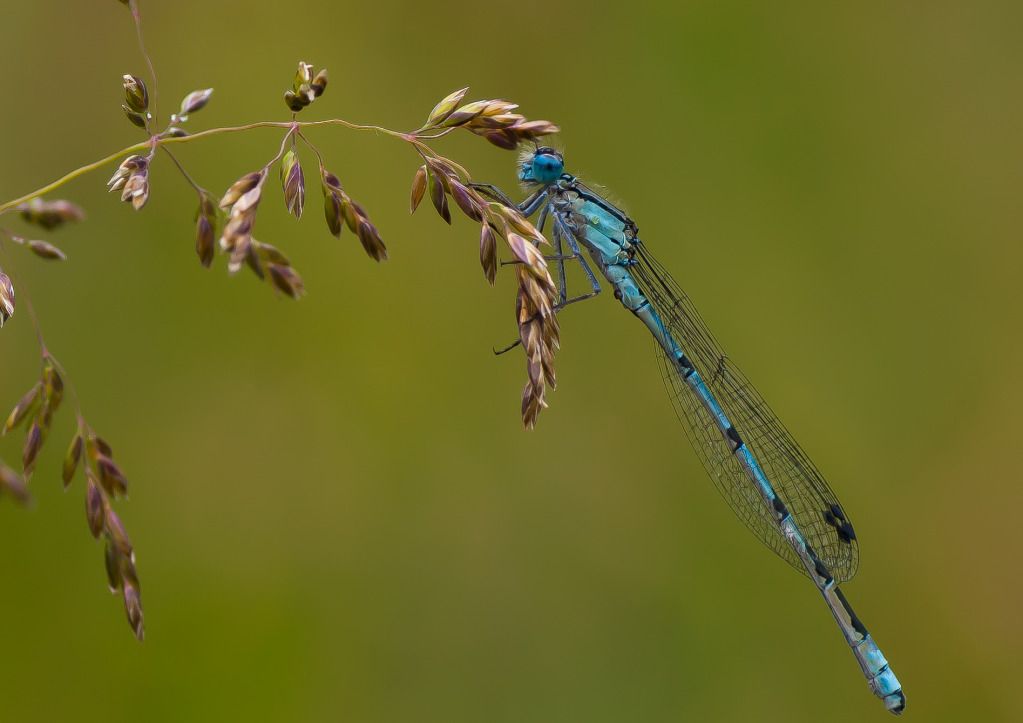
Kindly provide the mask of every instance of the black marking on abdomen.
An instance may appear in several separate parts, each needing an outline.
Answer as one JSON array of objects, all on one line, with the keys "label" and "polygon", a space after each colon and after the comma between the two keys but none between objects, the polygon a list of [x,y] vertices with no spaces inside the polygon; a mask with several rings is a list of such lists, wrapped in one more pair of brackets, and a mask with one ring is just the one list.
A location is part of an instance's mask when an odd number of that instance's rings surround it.
[{"label": "black marking on abdomen", "polygon": [[814,561],[815,570],[818,576],[827,582],[833,581],[833,577],[830,572],[821,560],[814,555],[813,561]]},{"label": "black marking on abdomen", "polygon": [[780,498],[776,495],[772,502],[773,507],[775,511],[779,516],[779,520],[783,520],[790,515],[786,506]]},{"label": "black marking on abdomen", "polygon": [[732,453],[736,452],[739,448],[743,446],[743,442],[739,434],[733,425],[728,428],[725,433],[728,438],[733,444]]},{"label": "black marking on abdomen", "polygon": [[833,580],[833,576],[830,573],[813,548],[808,542],[804,542],[805,548],[814,565],[816,573],[827,583],[829,583]]},{"label": "black marking on abdomen", "polygon": [[687,379],[696,371],[692,363],[684,353],[682,353],[677,357],[676,361],[683,373],[683,377]]},{"label": "black marking on abdomen", "polygon": [[836,587],[834,591],[850,618],[851,623],[856,631],[866,638],[869,634],[862,622],[858,618],[845,597],[840,588]]}]

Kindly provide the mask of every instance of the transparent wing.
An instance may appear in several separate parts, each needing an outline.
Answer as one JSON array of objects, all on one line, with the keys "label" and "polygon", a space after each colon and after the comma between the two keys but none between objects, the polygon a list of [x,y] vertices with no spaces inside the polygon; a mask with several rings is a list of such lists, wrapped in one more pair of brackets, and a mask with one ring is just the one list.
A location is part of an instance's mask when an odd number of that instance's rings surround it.
[{"label": "transparent wing", "polygon": [[[814,550],[838,582],[844,582],[854,577],[858,563],[858,547],[852,525],[827,482],[750,382],[726,356],[686,294],[640,243],[635,266],[630,268],[642,290],[695,367],[756,459]],[[663,375],[675,409],[687,430],[687,435],[722,495],[737,515],[768,547],[804,574],[804,567],[779,530],[766,506],[709,414],[689,388],[659,345]]]}]

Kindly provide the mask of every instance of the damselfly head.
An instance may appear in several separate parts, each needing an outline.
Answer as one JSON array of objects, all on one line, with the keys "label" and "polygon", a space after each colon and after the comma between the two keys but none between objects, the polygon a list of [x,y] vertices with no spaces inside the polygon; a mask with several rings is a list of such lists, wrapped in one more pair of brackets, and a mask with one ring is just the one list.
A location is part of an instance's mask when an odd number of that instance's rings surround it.
[{"label": "damselfly head", "polygon": [[539,147],[524,155],[520,163],[519,180],[525,183],[536,183],[548,185],[559,179],[564,171],[564,162],[562,152],[550,147]]}]

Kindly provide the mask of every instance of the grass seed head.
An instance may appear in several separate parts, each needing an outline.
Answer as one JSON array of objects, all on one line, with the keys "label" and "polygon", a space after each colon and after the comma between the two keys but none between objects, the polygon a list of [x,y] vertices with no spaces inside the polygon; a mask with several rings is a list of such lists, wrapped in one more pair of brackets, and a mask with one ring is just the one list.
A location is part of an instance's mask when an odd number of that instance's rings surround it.
[{"label": "grass seed head", "polygon": [[62,479],[65,489],[70,485],[81,460],[84,446],[83,438],[80,431],[74,435],[63,460],[62,471]]},{"label": "grass seed head", "polygon": [[15,311],[15,292],[13,284],[10,278],[0,269],[0,328],[12,317]]},{"label": "grass seed head", "polygon": [[82,221],[86,217],[83,209],[70,201],[60,200],[46,201],[39,198],[20,204],[16,209],[26,222],[40,226],[45,229],[50,230],[57,228],[65,223]]},{"label": "grass seed head", "polygon": [[144,81],[136,76],[127,74],[122,77],[122,83],[125,94],[125,98],[126,104],[130,110],[142,114],[149,110],[149,95]]},{"label": "grass seed head", "polygon": [[0,497],[7,493],[19,503],[25,506],[31,499],[23,477],[12,469],[1,463],[0,464]]},{"label": "grass seed head", "polygon": [[293,149],[287,152],[281,161],[280,176],[287,210],[297,218],[301,218],[303,212],[305,199],[305,180],[302,168],[296,153]]},{"label": "grass seed head", "polygon": [[188,116],[204,108],[208,103],[213,93],[213,87],[200,90],[194,91],[185,96],[180,105],[180,110],[177,116],[176,120],[180,122],[187,122]]},{"label": "grass seed head", "polygon": [[410,194],[410,214],[414,214],[425,194],[428,180],[428,173],[425,163],[418,168],[414,177]]},{"label": "grass seed head", "polygon": [[48,242],[40,240],[30,240],[27,244],[29,249],[36,255],[43,259],[52,260],[66,260],[66,256],[61,249]]}]

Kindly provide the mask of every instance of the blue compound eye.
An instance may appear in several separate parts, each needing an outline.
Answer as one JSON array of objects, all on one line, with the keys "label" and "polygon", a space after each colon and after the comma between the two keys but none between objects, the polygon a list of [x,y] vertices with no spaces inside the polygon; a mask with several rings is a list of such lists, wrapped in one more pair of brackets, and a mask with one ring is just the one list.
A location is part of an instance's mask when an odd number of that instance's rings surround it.
[{"label": "blue compound eye", "polygon": [[532,175],[535,180],[544,183],[550,183],[556,180],[562,175],[564,167],[563,161],[559,155],[552,151],[546,152],[549,149],[541,149],[534,157],[532,164]]}]

